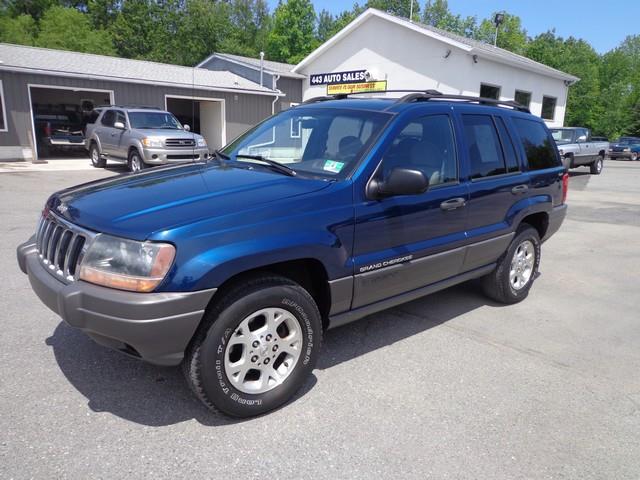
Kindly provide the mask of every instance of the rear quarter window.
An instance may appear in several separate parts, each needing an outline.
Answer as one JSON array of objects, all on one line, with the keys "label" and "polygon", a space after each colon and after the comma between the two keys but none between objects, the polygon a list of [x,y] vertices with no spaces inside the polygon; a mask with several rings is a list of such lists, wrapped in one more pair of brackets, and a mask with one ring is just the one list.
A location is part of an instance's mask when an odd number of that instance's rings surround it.
[{"label": "rear quarter window", "polygon": [[555,142],[544,125],[537,121],[517,118],[512,119],[518,133],[524,149],[530,170],[539,170],[561,166],[561,163],[557,153]]}]

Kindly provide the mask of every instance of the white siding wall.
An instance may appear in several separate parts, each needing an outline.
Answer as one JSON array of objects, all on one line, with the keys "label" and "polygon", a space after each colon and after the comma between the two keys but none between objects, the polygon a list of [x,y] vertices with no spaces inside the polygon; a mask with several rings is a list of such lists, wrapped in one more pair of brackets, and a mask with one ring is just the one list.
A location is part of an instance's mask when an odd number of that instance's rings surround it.
[{"label": "white siding wall", "polygon": [[[479,57],[478,63],[474,63],[472,56],[457,48],[377,17],[371,17],[343,39],[339,41],[302,69],[300,73],[308,74],[365,69],[376,74],[377,80],[388,79],[387,89],[436,89],[446,93],[479,95],[480,82],[501,86],[501,100],[513,100],[516,89],[531,92],[532,98],[530,106],[532,113],[540,116],[543,96],[555,97],[557,101],[554,120],[546,122],[552,126],[563,126],[567,91],[564,81]],[[307,78],[304,85],[304,99],[326,94],[326,85],[310,86]],[[447,59],[443,58],[449,48],[452,52]]]}]

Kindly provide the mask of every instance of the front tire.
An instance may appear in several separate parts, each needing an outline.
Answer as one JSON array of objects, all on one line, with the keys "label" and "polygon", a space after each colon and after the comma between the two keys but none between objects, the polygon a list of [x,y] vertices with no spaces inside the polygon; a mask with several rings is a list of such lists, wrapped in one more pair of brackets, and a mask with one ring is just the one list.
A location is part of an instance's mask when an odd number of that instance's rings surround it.
[{"label": "front tire", "polygon": [[602,172],[604,161],[603,155],[599,155],[597,159],[590,165],[590,173],[594,175],[598,175]]},{"label": "front tire", "polygon": [[147,166],[146,164],[137,150],[132,150],[129,155],[128,161],[128,165],[129,169],[132,173],[136,173],[144,170]]},{"label": "front tire", "polygon": [[101,157],[99,150],[95,141],[90,147],[89,153],[92,165],[96,168],[104,168],[106,165],[106,160]]},{"label": "front tire", "polygon": [[187,381],[198,398],[209,408],[236,417],[249,417],[265,413],[278,407],[291,399],[308,378],[316,363],[322,341],[322,322],[317,306],[308,292],[299,285],[285,278],[277,276],[261,276],[244,283],[231,290],[206,315],[183,361],[183,369]]},{"label": "front tire", "polygon": [[637,152],[633,152],[631,155],[631,161],[637,161],[639,157],[639,154]]},{"label": "front tire", "polygon": [[540,238],[536,229],[527,224],[522,224],[517,231],[515,236],[505,254],[501,257],[495,270],[483,278],[483,286],[485,294],[495,301],[506,304],[518,303],[526,298],[537,275],[540,260],[541,246]]}]

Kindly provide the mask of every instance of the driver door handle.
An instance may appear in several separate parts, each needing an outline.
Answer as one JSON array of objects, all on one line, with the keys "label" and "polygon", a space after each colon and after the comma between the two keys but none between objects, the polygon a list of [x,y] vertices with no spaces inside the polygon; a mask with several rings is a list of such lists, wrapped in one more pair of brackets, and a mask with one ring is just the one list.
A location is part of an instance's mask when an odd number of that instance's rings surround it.
[{"label": "driver door handle", "polygon": [[512,188],[511,192],[515,195],[520,194],[522,194],[528,191],[528,186],[524,184],[520,185],[518,185]]},{"label": "driver door handle", "polygon": [[449,211],[464,207],[466,205],[466,201],[464,198],[458,197],[459,198],[455,198],[444,201],[440,204],[440,208],[445,211]]}]

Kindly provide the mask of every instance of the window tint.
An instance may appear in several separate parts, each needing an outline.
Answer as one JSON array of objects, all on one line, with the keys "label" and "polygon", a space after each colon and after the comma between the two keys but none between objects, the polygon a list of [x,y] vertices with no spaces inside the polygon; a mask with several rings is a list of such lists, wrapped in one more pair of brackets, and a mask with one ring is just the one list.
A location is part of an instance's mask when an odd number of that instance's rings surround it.
[{"label": "window tint", "polygon": [[115,122],[120,122],[124,124],[126,127],[126,118],[123,112],[121,111],[116,111],[116,115]]},{"label": "window tint", "polygon": [[466,142],[470,162],[471,178],[474,179],[506,173],[505,161],[494,124],[491,116],[485,115],[462,115]]},{"label": "window tint", "polygon": [[522,105],[528,107],[530,106],[531,98],[531,94],[532,93],[523,91],[517,90],[516,89],[514,100]]},{"label": "window tint", "polygon": [[392,169],[400,167],[421,170],[429,181],[430,186],[438,185],[457,181],[457,167],[454,138],[450,120],[447,115],[433,115],[417,119],[408,124],[396,137],[384,156],[381,170],[383,178],[389,174]]},{"label": "window tint", "polygon": [[102,125],[107,126],[113,126],[113,125],[115,121],[115,112],[112,110],[107,110],[109,111],[105,112],[101,120]]},{"label": "window tint", "polygon": [[541,117],[548,120],[553,120],[555,115],[556,102],[556,98],[552,97],[543,96],[542,108]]},{"label": "window tint", "polygon": [[506,160],[507,168],[507,172],[516,172],[520,170],[518,158],[510,135],[507,130],[503,118],[495,116],[494,118],[498,131],[503,148],[503,152]]},{"label": "window tint", "polygon": [[2,81],[0,81],[0,131],[8,130],[7,129],[7,125],[5,117],[5,104],[3,86]]},{"label": "window tint", "polygon": [[500,87],[498,86],[489,85],[485,84],[481,84],[480,89],[480,97],[494,99],[498,100],[500,95]]},{"label": "window tint", "polygon": [[535,121],[518,118],[513,118],[514,124],[522,142],[528,162],[529,170],[538,170],[562,165],[557,155],[555,144],[543,124]]}]

